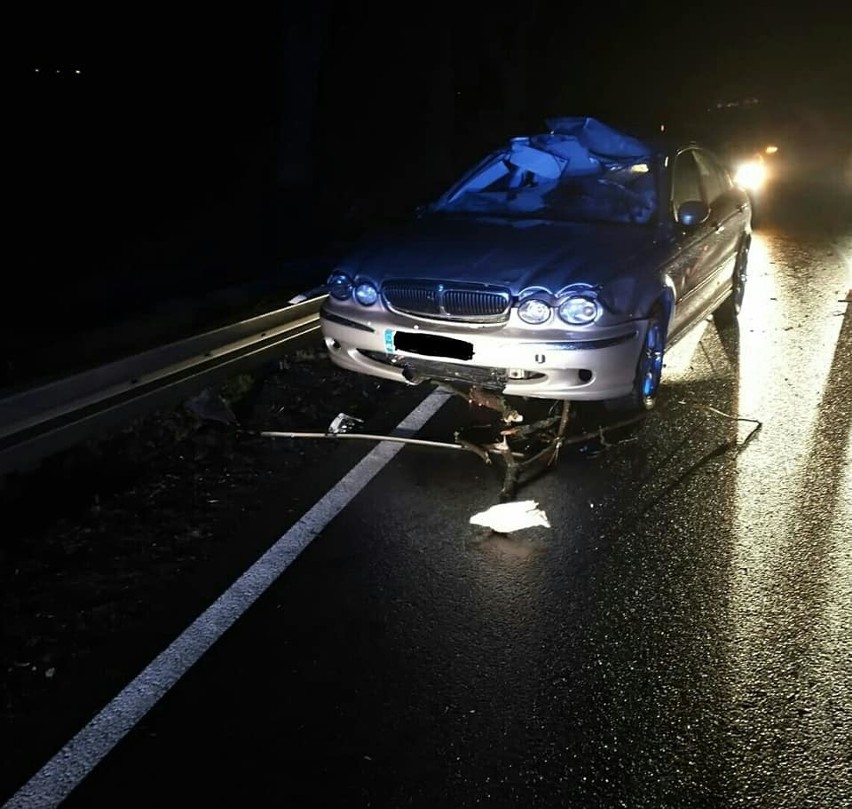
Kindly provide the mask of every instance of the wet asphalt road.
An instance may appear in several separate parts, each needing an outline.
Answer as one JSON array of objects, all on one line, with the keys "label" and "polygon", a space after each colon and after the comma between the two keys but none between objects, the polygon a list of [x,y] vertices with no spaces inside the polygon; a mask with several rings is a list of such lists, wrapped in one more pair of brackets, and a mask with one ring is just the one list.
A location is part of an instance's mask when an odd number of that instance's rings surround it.
[{"label": "wet asphalt road", "polygon": [[[472,454],[407,448],[397,455],[204,657],[191,669],[62,805],[72,807],[183,805],[387,807],[850,807],[852,801],[852,317],[840,300],[852,286],[852,219],[824,189],[812,189],[778,205],[755,236],[740,334],[720,336],[711,321],[670,351],[660,407],[640,426],[601,451],[564,451],[556,469],[523,485],[517,498],[536,500],[552,524],[502,536],[469,524],[470,516],[498,502],[501,475]],[[448,441],[468,415],[461,400],[451,400],[420,435]]]}]

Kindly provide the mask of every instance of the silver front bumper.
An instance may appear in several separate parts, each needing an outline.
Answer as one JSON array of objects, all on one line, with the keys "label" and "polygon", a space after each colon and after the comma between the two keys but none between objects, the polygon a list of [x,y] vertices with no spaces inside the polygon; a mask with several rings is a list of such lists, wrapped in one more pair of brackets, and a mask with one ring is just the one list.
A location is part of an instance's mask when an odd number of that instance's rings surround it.
[{"label": "silver front bumper", "polygon": [[468,324],[420,322],[403,323],[398,316],[379,311],[355,318],[349,306],[343,312],[326,307],[322,313],[322,332],[331,360],[340,367],[365,374],[410,384],[426,378],[448,379],[498,388],[506,395],[595,402],[627,395],[632,388],[647,321],[639,320],[603,329],[585,330],[581,336],[559,328],[531,329],[511,323],[496,327],[472,327]]}]

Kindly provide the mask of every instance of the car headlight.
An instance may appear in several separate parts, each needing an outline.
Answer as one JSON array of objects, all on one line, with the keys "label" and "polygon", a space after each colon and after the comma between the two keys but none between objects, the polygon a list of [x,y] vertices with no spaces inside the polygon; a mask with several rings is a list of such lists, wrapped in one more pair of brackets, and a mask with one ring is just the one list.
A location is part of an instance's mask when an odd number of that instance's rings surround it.
[{"label": "car headlight", "polygon": [[352,293],[352,281],[346,273],[336,272],[330,276],[327,284],[329,293],[333,298],[343,301],[349,299]]},{"label": "car headlight", "polygon": [[355,287],[354,294],[355,299],[364,306],[370,306],[376,303],[378,299],[378,290],[371,282],[361,282]]},{"label": "car headlight", "polygon": [[757,191],[765,184],[767,172],[762,160],[751,160],[739,165],[734,176],[734,182],[742,188],[751,191]]},{"label": "car headlight", "polygon": [[549,304],[539,299],[532,298],[526,300],[519,304],[518,309],[518,315],[520,319],[526,323],[535,325],[545,323],[551,316],[551,308]]},{"label": "car headlight", "polygon": [[571,325],[586,325],[594,321],[600,313],[600,307],[596,299],[590,296],[576,295],[567,298],[560,302],[557,309],[558,316],[565,322]]}]

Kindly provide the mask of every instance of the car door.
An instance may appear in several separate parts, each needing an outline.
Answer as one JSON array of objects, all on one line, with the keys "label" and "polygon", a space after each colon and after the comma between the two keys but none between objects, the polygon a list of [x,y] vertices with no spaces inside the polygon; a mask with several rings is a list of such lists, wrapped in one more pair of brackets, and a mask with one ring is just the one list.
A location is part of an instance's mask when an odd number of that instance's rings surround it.
[{"label": "car door", "polygon": [[691,148],[680,152],[675,158],[672,172],[671,208],[679,249],[669,271],[675,286],[676,294],[675,316],[670,331],[670,339],[675,338],[701,315],[709,304],[712,293],[708,286],[713,274],[708,262],[708,254],[710,250],[712,229],[709,218],[703,222],[687,226],[681,225],[677,220],[677,213],[682,203],[698,201],[705,202],[700,172]]},{"label": "car door", "polygon": [[699,170],[704,197],[710,209],[709,225],[713,232],[709,235],[709,245],[706,255],[708,270],[713,275],[710,283],[712,290],[711,300],[724,295],[732,277],[736,254],[742,229],[742,220],[745,215],[742,201],[733,190],[733,185],[727,173],[710,152],[696,148],[693,152]]}]

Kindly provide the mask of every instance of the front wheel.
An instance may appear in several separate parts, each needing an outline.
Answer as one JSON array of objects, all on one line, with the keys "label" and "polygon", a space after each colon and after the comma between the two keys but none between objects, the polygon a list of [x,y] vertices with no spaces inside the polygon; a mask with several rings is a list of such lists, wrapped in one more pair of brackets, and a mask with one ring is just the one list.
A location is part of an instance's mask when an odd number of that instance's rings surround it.
[{"label": "front wheel", "polygon": [[632,392],[624,397],[606,403],[609,410],[639,412],[650,410],[654,407],[662,375],[666,338],[666,328],[662,313],[656,309],[648,319],[648,324],[637,365]]},{"label": "front wheel", "polygon": [[716,310],[713,315],[717,327],[726,327],[732,325],[736,322],[742,307],[747,279],[747,271],[749,248],[748,241],[743,241],[738,251],[733,272],[731,293]]}]

